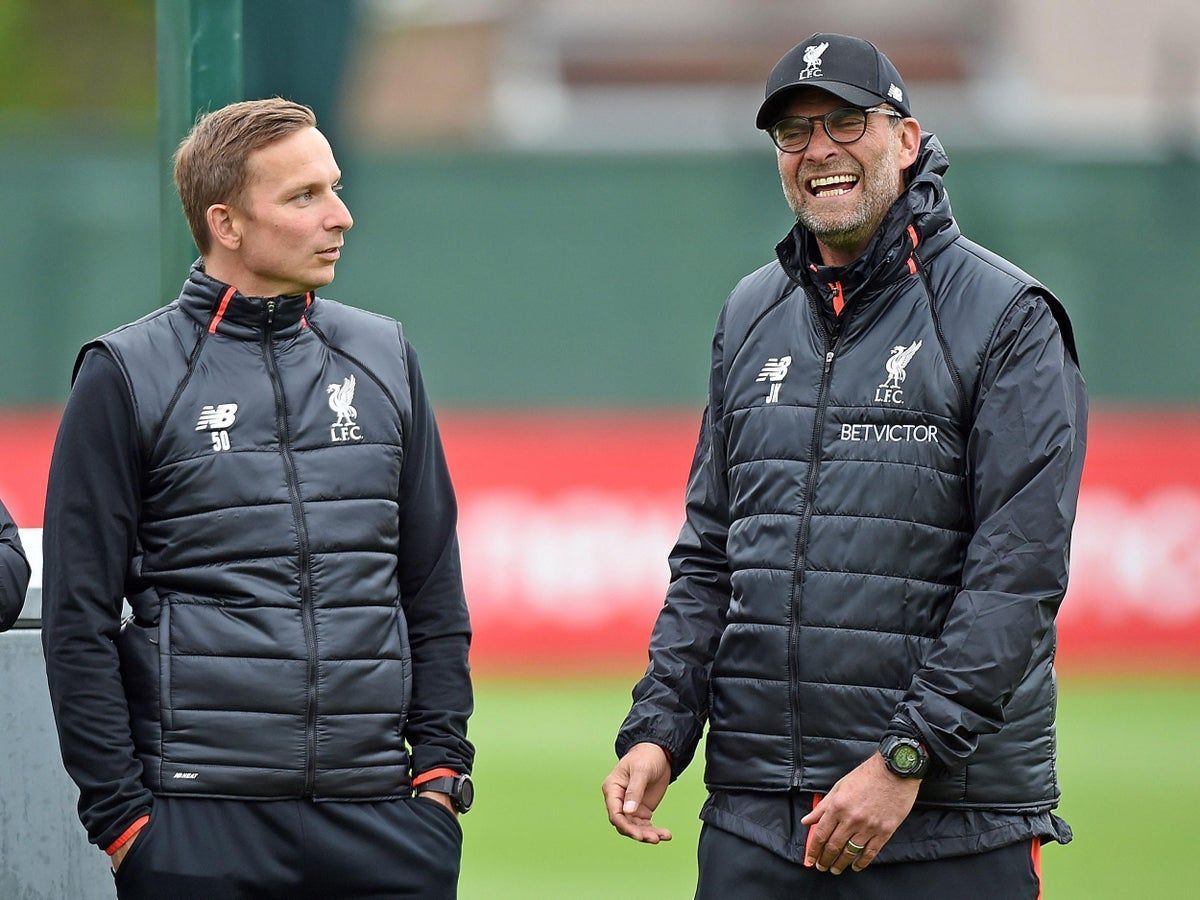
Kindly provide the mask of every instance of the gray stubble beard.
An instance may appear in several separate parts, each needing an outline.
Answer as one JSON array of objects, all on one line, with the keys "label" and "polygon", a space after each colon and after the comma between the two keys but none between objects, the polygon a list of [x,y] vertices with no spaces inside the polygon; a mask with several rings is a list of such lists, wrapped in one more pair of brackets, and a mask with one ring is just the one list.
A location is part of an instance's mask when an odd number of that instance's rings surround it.
[{"label": "gray stubble beard", "polygon": [[802,183],[810,176],[804,175],[791,182],[783,181],[785,196],[798,221],[826,246],[841,250],[853,250],[864,245],[879,226],[888,210],[900,194],[901,174],[897,166],[898,142],[890,140],[888,152],[871,173],[865,170],[860,185],[863,195],[858,205],[840,221],[830,222],[815,215],[809,204],[810,198]]}]

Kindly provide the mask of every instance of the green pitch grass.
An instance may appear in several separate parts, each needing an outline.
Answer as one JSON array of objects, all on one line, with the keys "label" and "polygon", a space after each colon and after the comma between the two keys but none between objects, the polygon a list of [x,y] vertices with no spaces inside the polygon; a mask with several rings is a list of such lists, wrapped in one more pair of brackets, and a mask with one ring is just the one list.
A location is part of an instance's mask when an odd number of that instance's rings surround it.
[{"label": "green pitch grass", "polygon": [[[627,709],[630,683],[608,679],[550,682],[490,680],[477,684],[477,709],[470,734],[479,747],[476,809],[466,818],[461,896],[466,900],[516,898],[646,898],[656,900],[692,897],[695,875],[695,847],[700,825],[696,817],[704,795],[699,762],[670,790],[655,820],[674,832],[674,841],[656,846],[640,845],[619,836],[606,821],[599,785],[613,764],[612,739]],[[1060,773],[1065,797],[1059,813],[1072,825],[1077,839],[1068,847],[1049,845],[1042,854],[1047,900],[1143,897],[1157,900],[1200,896],[1200,877],[1194,827],[1200,796],[1200,680],[1099,680],[1075,678],[1060,684]]]}]

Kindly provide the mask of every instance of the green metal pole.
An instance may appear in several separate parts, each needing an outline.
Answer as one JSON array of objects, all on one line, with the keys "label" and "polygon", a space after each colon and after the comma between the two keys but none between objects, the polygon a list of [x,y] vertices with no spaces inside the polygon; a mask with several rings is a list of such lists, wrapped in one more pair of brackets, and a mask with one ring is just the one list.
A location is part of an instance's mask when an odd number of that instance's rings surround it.
[{"label": "green metal pole", "polygon": [[158,107],[158,140],[160,183],[160,243],[161,249],[160,304],[175,297],[191,262],[198,256],[179,203],[172,178],[172,159],[175,150],[200,113],[243,99],[242,0],[156,0]]}]

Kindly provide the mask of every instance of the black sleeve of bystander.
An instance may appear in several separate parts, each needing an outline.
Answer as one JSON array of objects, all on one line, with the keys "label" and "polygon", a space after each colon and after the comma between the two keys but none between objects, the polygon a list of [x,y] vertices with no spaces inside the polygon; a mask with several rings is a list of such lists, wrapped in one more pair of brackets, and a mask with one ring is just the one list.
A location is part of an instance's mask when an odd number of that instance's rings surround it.
[{"label": "black sleeve of bystander", "polygon": [[399,535],[398,567],[402,602],[408,625],[412,653],[413,694],[404,736],[412,749],[412,772],[414,776],[441,767],[468,774],[473,764],[474,748],[467,739],[467,722],[474,704],[468,661],[471,632],[463,584],[457,536],[457,504],[435,417],[427,396],[415,352],[406,342],[413,419],[406,441],[399,493]]},{"label": "black sleeve of bystander", "polygon": [[25,556],[16,525],[5,506],[0,501],[0,632],[11,627],[19,615],[23,605],[31,573],[30,567]]},{"label": "black sleeve of bystander", "polygon": [[140,454],[131,397],[122,373],[107,352],[95,348],[86,355],[65,408],[51,461],[44,526],[43,639],[49,688],[64,765],[80,791],[79,814],[92,842],[105,849],[152,806],[152,795],[141,782],[142,766],[135,756],[116,643],[128,562],[134,550],[140,498]]}]

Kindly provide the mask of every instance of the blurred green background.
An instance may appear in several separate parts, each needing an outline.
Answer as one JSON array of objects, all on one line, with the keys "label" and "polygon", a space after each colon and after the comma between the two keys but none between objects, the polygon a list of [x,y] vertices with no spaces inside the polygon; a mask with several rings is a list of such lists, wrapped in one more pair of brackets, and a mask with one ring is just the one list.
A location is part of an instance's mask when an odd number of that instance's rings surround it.
[{"label": "blurred green background", "polygon": [[[334,282],[321,293],[400,318],[422,356],[437,402],[472,407],[697,405],[702,400],[712,326],[723,299],[742,275],[767,262],[790,223],[770,152],[720,155],[531,156],[527,154],[362,156],[345,159],[347,202],[356,220]],[[1175,403],[1200,398],[1200,368],[1194,359],[1200,327],[1200,253],[1182,235],[1193,235],[1200,202],[1200,163],[1083,162],[952,147],[948,186],[956,215],[965,234],[1033,272],[1063,299],[1071,313],[1089,387],[1096,401]],[[58,402],[65,396],[71,363],[82,342],[173,299],[159,296],[155,162],[149,148],[98,143],[84,148],[77,137],[16,137],[0,128],[0,189],[7,205],[0,226],[5,302],[4,328],[0,333],[0,404]]]},{"label": "blurred green background", "polygon": [[[923,123],[947,138],[950,196],[964,233],[1035,274],[1062,298],[1073,318],[1085,374],[1096,405],[1176,406],[1195,411],[1200,389],[1195,347],[1200,336],[1200,158],[1186,84],[1196,42],[1189,43],[1165,108],[1145,110],[1102,83],[1085,103],[1076,91],[1086,69],[1153,92],[1156,74],[1140,70],[1126,25],[1160,35],[1189,33],[1144,5],[1123,1],[1102,17],[1084,2],[917,3],[900,19],[886,3],[587,4],[569,2],[453,3],[246,0],[247,97],[283,93],[314,105],[346,172],[346,199],[356,219],[335,283],[321,293],[403,319],[439,409],[700,408],[713,318],[738,277],[766,262],[790,223],[768,143],[749,126],[764,74],[779,53],[817,28],[864,33],[883,44],[909,78]],[[86,340],[161,305],[154,105],[154,4],[141,0],[2,0],[0,9],[0,412],[61,403],[76,350]],[[482,676],[471,735],[478,745],[479,806],[465,819],[464,898],[668,898],[692,896],[702,788],[698,764],[670,791],[658,819],[676,832],[671,845],[644,847],[618,837],[606,821],[599,791],[637,671],[612,672],[589,679],[549,672],[538,681]],[[1192,835],[1200,778],[1192,761],[1200,744],[1200,680],[1137,675],[1064,679],[1060,702],[1061,812],[1076,831],[1074,844],[1044,853],[1047,898],[1191,897],[1197,894]],[[531,111],[558,109],[565,96],[582,110],[539,141],[513,135]],[[562,77],[523,94],[524,109],[504,123],[512,82],[550,68]],[[1046,57],[1080,69],[1056,84],[1037,67],[1039,34],[1051,46]],[[643,97],[653,97],[669,115],[635,119]],[[693,93],[714,85],[712,107],[696,107]],[[1175,59],[1147,41],[1153,59]]]},{"label": "blurred green background", "polygon": [[[692,897],[696,875],[695,852],[700,826],[697,816],[704,797],[699,764],[693,765],[669,791],[654,820],[674,833],[672,842],[655,846],[638,844],[618,835],[607,822],[599,786],[613,765],[612,740],[628,706],[628,692],[637,673],[630,673],[628,683],[610,678],[554,682],[491,680],[480,683],[471,734],[481,747],[477,771],[478,807],[464,818],[464,861],[460,887],[463,900],[514,898],[644,898],[650,900]],[[1164,900],[1197,896],[1192,824],[1200,794],[1200,772],[1191,761],[1200,742],[1200,697],[1194,679],[1074,678],[1060,682],[1059,737],[1063,802],[1060,812],[1077,837],[1068,846],[1049,845],[1043,849],[1044,896],[1056,900],[1145,897]]]},{"label": "blurred green background", "polygon": [[[1033,273],[1060,296],[1072,315],[1093,400],[1156,404],[1200,401],[1199,333],[1200,114],[1188,102],[1195,53],[1177,59],[1165,39],[1141,62],[1125,49],[1127,72],[1078,101],[1079,73],[1094,67],[1104,33],[1075,35],[1086,51],[1059,72],[1056,44],[1039,52],[1034,27],[1022,54],[1001,43],[972,4],[925,2],[908,25],[875,22],[870,1],[856,15],[814,2],[791,12],[763,3],[712,2],[679,34],[669,15],[683,0],[666,0],[658,17],[627,1],[601,12],[575,0],[457,5],[441,0],[328,3],[321,0],[244,1],[243,54],[247,98],[281,94],[313,104],[345,170],[345,198],[356,219],[335,281],[324,294],[401,318],[422,355],[435,401],[461,407],[696,405],[702,396],[712,324],[723,299],[741,276],[766,262],[792,221],[779,189],[770,142],[751,127],[764,70],[813,20],[865,34],[886,45],[906,75],[924,126],[941,134],[952,161],[947,186],[964,233]],[[171,300],[161,294],[155,115],[154,4],[137,0],[5,0],[0,6],[0,272],[4,290],[0,353],[0,406],[57,403],[65,397],[70,364],[80,343]],[[991,4],[1015,22],[1032,7],[1024,0]],[[1110,109],[1100,99],[1122,86],[1132,95]],[[1178,85],[1158,100],[1154,78]],[[521,134],[539,121],[542,138]]]}]

